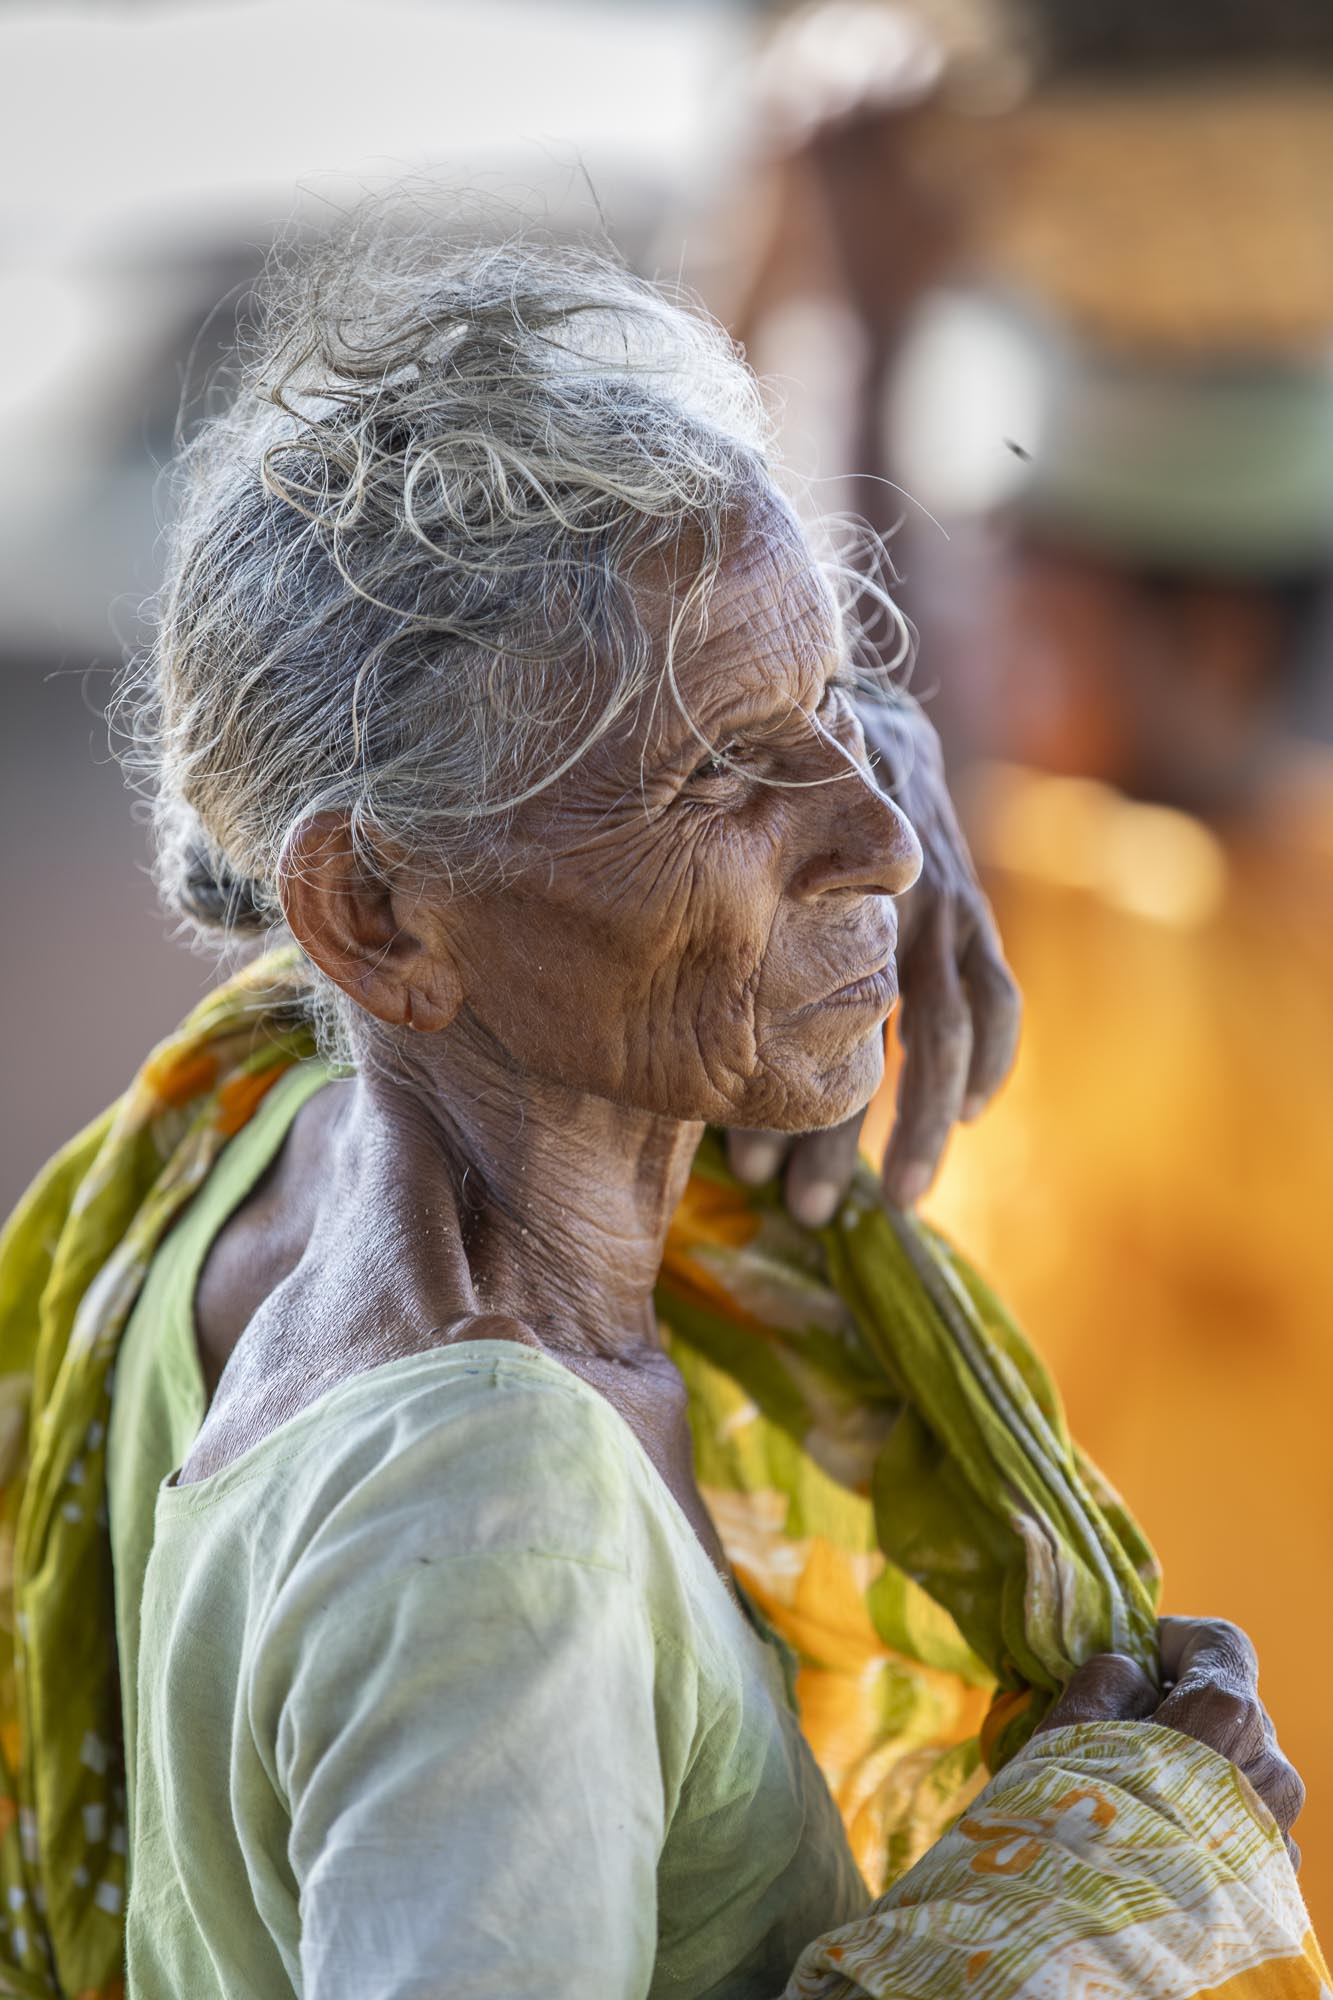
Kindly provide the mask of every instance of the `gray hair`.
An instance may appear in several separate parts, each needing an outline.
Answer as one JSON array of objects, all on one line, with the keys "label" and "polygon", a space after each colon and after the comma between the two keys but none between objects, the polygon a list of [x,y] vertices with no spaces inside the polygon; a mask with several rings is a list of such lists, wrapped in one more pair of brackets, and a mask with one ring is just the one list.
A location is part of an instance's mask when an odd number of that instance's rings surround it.
[{"label": "gray hair", "polygon": [[[148,781],[163,901],[196,933],[226,939],[281,923],[277,886],[283,848],[304,820],[330,808],[346,815],[368,868],[385,840],[429,859],[461,894],[494,876],[514,810],[574,765],[661,676],[674,688],[673,650],[688,621],[704,619],[730,509],[757,485],[770,486],[774,459],[769,420],[755,376],[714,321],[596,251],[512,241],[443,249],[434,235],[361,220],[330,249],[280,261],[269,276],[235,395],[181,453],[155,645],[131,676],[120,714],[129,720],[129,765]],[[654,552],[670,556],[689,532],[691,564],[665,639],[645,629],[630,572]]]}]

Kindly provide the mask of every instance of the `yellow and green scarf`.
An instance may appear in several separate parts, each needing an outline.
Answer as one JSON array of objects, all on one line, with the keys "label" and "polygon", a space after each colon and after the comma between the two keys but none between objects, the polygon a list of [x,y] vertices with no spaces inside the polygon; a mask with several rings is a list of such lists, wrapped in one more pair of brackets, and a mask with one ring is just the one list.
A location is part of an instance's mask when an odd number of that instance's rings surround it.
[{"label": "yellow and green scarf", "polygon": [[[1151,1725],[1100,1725],[1027,1739],[1076,1666],[1098,1651],[1119,1650],[1156,1674],[1154,1559],[1124,1507],[1070,1441],[1052,1383],[991,1292],[935,1231],[887,1207],[865,1162],[833,1223],[812,1231],[791,1220],[776,1189],[748,1190],[727,1171],[720,1136],[707,1133],[670,1233],[657,1294],[657,1310],[688,1386],[700,1484],[740,1580],[798,1655],[801,1720],[842,1809],[856,1855],[880,1900],[861,1922],[812,1946],[792,1978],[792,1995],[1008,1999],[1021,1993],[1083,1990],[1076,1966],[1127,1967],[1124,1987],[1108,1975],[1098,1992],[1282,1997],[1328,1990],[1279,1835],[1246,1783],[1209,1751]],[[123,1097],[49,1165],[8,1223],[0,1253],[0,1991],[43,2000],[111,2000],[123,1992],[124,1803],[105,1454],[117,1345],[156,1249],[227,1143],[290,1064],[314,1058],[298,957],[274,954],[215,992],[149,1060]],[[1051,1983],[1063,1952],[1070,1984]]]}]

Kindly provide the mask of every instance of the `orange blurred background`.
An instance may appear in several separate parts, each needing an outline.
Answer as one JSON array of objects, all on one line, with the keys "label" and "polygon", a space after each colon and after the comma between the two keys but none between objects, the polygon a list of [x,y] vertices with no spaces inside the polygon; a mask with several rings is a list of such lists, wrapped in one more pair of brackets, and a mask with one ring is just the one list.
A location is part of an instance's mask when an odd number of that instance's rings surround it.
[{"label": "orange blurred background", "polygon": [[[148,884],[146,839],[108,752],[105,693],[156,576],[156,475],[220,359],[269,240],[408,170],[483,190],[562,233],[605,229],[638,268],[691,282],[773,379],[799,504],[854,509],[887,535],[918,644],[913,683],[942,732],[955,792],[1028,1005],[1021,1059],[998,1105],[957,1137],[926,1208],[986,1270],[1057,1371],[1077,1434],[1133,1504],[1165,1559],[1168,1609],[1232,1616],[1256,1638],[1266,1699],[1311,1793],[1298,1833],[1315,1923],[1333,1935],[1333,1737],[1323,1699],[1333,1620],[1323,1589],[1333,1517],[1333,1451],[1320,1442],[1333,1391],[1333,325],[1333,18],[1317,0],[1026,0],[840,0],[821,6],[327,0],[181,7],[6,9],[0,61],[12,84],[0,194],[7,477],[0,486],[0,810],[4,815],[4,1207],[58,1143],[109,1099],[212,976],[166,935]],[[866,1126],[877,1150],[891,1118],[892,1074]]]}]

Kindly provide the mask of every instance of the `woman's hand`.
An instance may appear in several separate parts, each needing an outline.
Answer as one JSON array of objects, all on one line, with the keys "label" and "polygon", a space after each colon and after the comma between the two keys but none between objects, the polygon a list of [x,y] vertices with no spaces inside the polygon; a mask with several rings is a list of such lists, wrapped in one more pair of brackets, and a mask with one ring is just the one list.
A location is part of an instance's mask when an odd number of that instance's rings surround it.
[{"label": "woman's hand", "polygon": [[1253,1645],[1241,1628],[1222,1620],[1163,1617],[1158,1626],[1165,1697],[1160,1700],[1146,1674],[1128,1658],[1114,1654],[1098,1656],[1079,1669],[1036,1733],[1076,1723],[1134,1719],[1149,1720],[1195,1738],[1237,1766],[1272,1814],[1283,1835],[1294,1867],[1300,1866],[1300,1851],[1289,1835],[1305,1801],[1305,1786],[1278,1746],[1274,1725],[1258,1697],[1258,1662]]},{"label": "woman's hand", "polygon": [[[953,1125],[978,1116],[1008,1074],[1016,1049],[1022,1004],[947,791],[938,737],[916,703],[891,706],[866,700],[857,706],[877,779],[911,821],[923,848],[923,870],[915,886],[899,899],[898,973],[902,1002],[897,1031],[905,1049],[895,1121],[882,1169],[886,1198],[904,1209],[919,1200],[933,1181]],[[830,1220],[852,1180],[864,1111],[836,1127],[797,1136],[769,1131],[732,1131],[727,1138],[729,1163],[739,1178],[752,1186],[774,1177],[786,1160],[785,1192],[792,1214],[805,1225],[821,1226]]]}]

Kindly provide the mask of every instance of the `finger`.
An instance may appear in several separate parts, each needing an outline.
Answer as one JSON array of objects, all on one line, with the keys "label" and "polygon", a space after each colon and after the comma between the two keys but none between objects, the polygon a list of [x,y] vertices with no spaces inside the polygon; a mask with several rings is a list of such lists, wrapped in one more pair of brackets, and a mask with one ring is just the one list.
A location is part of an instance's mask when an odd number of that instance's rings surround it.
[{"label": "finger", "polygon": [[789,1144],[789,1135],[769,1130],[729,1130],[726,1135],[726,1149],[729,1166],[738,1179],[748,1185],[757,1186],[775,1178]]},{"label": "finger", "polygon": [[1089,1660],[1074,1673],[1065,1691],[1033,1734],[1078,1723],[1147,1718],[1156,1709],[1159,1697],[1147,1673],[1126,1655],[1106,1654]]},{"label": "finger", "polygon": [[1258,1665],[1252,1644],[1242,1630],[1227,1620],[1162,1618],[1158,1626],[1163,1675],[1170,1687],[1155,1720],[1190,1736],[1241,1766],[1256,1759],[1273,1738],[1270,1725],[1258,1697]]},{"label": "finger", "polygon": [[995,928],[987,911],[986,920],[971,936],[959,964],[971,1007],[972,1053],[961,1116],[965,1121],[977,1117],[1011,1072],[1017,1051],[1022,1012],[1020,990],[1004,960]]},{"label": "finger", "polygon": [[1153,1720],[1194,1738],[1242,1768],[1258,1763],[1268,1749],[1263,1709],[1254,1693],[1223,1681],[1205,1680],[1194,1669],[1165,1697]]},{"label": "finger", "polygon": [[1224,1619],[1165,1616],[1158,1619],[1158,1641],[1164,1679],[1179,1682],[1192,1673],[1241,1688],[1258,1689],[1258,1661],[1252,1642],[1242,1628]]},{"label": "finger", "polygon": [[1284,1837],[1299,1817],[1306,1803],[1306,1790],[1303,1782],[1295,1769],[1274,1745],[1267,1748],[1255,1762],[1243,1767],[1244,1775],[1273,1817]]},{"label": "finger", "polygon": [[948,905],[942,901],[931,914],[930,922],[902,968],[907,1035],[894,1128],[883,1166],[883,1186],[888,1199],[904,1209],[920,1199],[933,1179],[950,1133],[959,1116],[970,1067],[972,1047],[971,1017],[955,964],[952,920]]},{"label": "finger", "polygon": [[793,1142],[788,1161],[784,1185],[787,1206],[795,1219],[808,1227],[822,1227],[829,1222],[838,1209],[852,1179],[858,1156],[858,1142],[865,1115],[864,1109],[835,1127],[802,1135]]}]

